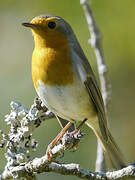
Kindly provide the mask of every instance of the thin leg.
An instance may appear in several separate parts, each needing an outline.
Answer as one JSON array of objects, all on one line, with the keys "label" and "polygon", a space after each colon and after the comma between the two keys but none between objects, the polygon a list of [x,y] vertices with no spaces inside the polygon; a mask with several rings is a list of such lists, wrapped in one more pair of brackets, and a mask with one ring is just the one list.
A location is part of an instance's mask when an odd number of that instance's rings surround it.
[{"label": "thin leg", "polygon": [[[63,128],[67,125],[69,121],[66,120],[58,116],[56,116],[57,119],[61,127]],[[71,132],[75,130],[76,128],[74,123],[72,123],[72,125],[68,128],[68,132]]]},{"label": "thin leg", "polygon": [[51,160],[52,156],[51,151],[55,144],[59,141],[60,141],[63,136],[67,130],[72,124],[72,122],[69,122],[61,131],[50,144],[48,147],[47,151],[48,159]]},{"label": "thin leg", "polygon": [[76,129],[78,129],[78,131],[87,120],[87,118],[85,118]]},{"label": "thin leg", "polygon": [[[63,136],[67,130],[72,124],[72,122],[68,122],[68,123],[61,131],[49,145],[47,149],[48,160],[52,161],[51,160],[52,158],[52,154],[51,151],[55,144],[60,141]],[[86,121],[88,119],[85,118],[76,129],[72,132],[70,133],[74,135],[77,133],[78,133],[79,130]]]},{"label": "thin leg", "polygon": [[77,133],[83,125],[87,120],[87,118],[85,118],[79,125],[73,132],[71,132],[73,135]]}]

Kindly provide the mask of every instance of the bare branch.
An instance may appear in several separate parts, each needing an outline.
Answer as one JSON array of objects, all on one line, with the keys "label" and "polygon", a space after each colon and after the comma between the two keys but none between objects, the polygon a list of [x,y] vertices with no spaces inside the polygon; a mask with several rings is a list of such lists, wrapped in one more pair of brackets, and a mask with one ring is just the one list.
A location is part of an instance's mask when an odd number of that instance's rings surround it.
[{"label": "bare branch", "polygon": [[[93,15],[92,10],[89,4],[89,0],[80,0],[81,5],[82,4],[87,21],[90,34],[91,38],[90,41],[89,41],[93,48],[96,56],[97,63],[99,75],[101,87],[102,94],[105,106],[105,110],[107,114],[109,99],[110,101],[110,87],[111,87],[108,79],[107,72],[107,66],[105,62],[105,59],[103,53],[101,39],[101,34],[98,27],[97,26],[95,19]],[[99,140],[98,139],[97,154],[96,167],[96,171],[105,171],[105,162],[104,153]]]}]

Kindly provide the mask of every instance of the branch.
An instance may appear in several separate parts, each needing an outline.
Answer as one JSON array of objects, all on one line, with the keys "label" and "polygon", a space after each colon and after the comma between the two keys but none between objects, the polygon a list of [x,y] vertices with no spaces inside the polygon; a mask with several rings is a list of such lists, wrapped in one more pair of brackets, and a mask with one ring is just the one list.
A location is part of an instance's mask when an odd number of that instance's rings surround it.
[{"label": "branch", "polygon": [[127,177],[135,177],[135,163],[129,166],[120,170],[111,172],[91,172],[83,168],[78,164],[70,163],[72,164],[60,164],[56,158],[61,157],[66,150],[70,150],[76,147],[81,138],[84,136],[79,130],[76,134],[72,133],[66,132],[59,143],[55,145],[51,151],[52,157],[51,162],[48,158],[47,152],[42,158],[36,158],[32,160],[30,158],[30,153],[29,155],[30,150],[37,147],[37,145],[34,140],[34,144],[31,144],[31,140],[30,135],[46,118],[50,118],[46,114],[47,110],[41,103],[40,99],[36,99],[34,103],[31,107],[29,111],[21,104],[17,102],[11,102],[11,113],[6,116],[6,121],[10,126],[10,131],[8,135],[1,133],[5,141],[5,145],[7,150],[6,156],[7,160],[7,163],[5,167],[5,170],[1,173],[0,178],[2,180],[9,180],[15,178],[24,178],[28,180],[36,180],[36,174],[46,172],[55,172],[59,174],[68,175],[72,175],[78,177],[82,179],[97,180],[101,179],[109,180],[113,179],[114,180],[121,179]]},{"label": "branch", "polygon": [[[7,165],[6,163],[5,169],[2,176],[4,177],[8,177],[10,176],[10,172],[16,165],[16,168],[19,164],[24,163],[30,161],[30,151],[35,150],[38,144],[34,139],[31,139],[33,131],[38,127],[39,127],[42,122],[49,118],[55,117],[54,116],[54,114],[49,111],[48,110],[42,103],[40,99],[36,98],[33,105],[31,107],[29,111],[22,104],[18,102],[11,102],[10,107],[11,105],[11,112],[10,114],[5,116],[6,117],[5,121],[10,128],[10,130],[8,134],[4,134],[1,130],[2,139],[3,138],[0,145],[1,148],[5,147],[6,151],[5,156],[7,160]],[[27,179],[35,179],[35,175],[31,176],[28,176]]]},{"label": "branch", "polygon": [[[91,172],[87,170],[82,168],[79,164],[73,164],[75,163],[69,164],[60,164],[55,162],[51,162],[50,165],[47,158],[47,156],[44,156],[40,158],[35,158],[34,160],[29,162],[30,163],[23,164],[13,168],[10,172],[2,174],[1,180],[5,180],[15,178],[20,178],[24,177],[30,179],[30,177],[33,178],[33,173],[53,172],[64,175],[70,175],[78,177],[82,179],[86,179],[91,180],[95,179],[96,180],[119,180],[125,178],[134,178],[135,176],[135,164],[130,165],[127,167],[120,170],[109,172]],[[58,151],[62,148],[59,149]]]},{"label": "branch", "polygon": [[[103,53],[101,39],[101,34],[98,27],[97,26],[96,21],[93,15],[92,10],[89,4],[89,0],[80,0],[80,2],[83,7],[84,11],[87,21],[90,34],[91,38],[90,41],[89,41],[93,48],[96,56],[97,63],[99,76],[100,80],[102,95],[104,102],[106,114],[108,109],[108,104],[110,100],[110,84],[108,80],[107,71],[107,66],[105,62],[105,59]],[[98,141],[97,154],[96,167],[96,171],[105,171],[105,162],[104,153],[99,140]]]},{"label": "branch", "polygon": [[[42,103],[40,99],[36,98],[33,105],[31,107],[29,111],[22,104],[18,102],[11,102],[10,107],[11,105],[11,112],[8,116],[7,114],[5,119],[6,123],[10,126],[10,130],[8,134],[4,134],[1,130],[1,134],[3,138],[2,142],[0,147],[6,147],[6,152],[5,156],[7,160],[7,165],[6,163],[5,169],[1,176],[1,179],[10,179],[23,177],[29,180],[34,179],[36,179],[35,172],[44,172],[44,168],[51,163],[48,159],[48,155],[47,154],[44,156],[40,158],[35,158],[35,159],[31,161],[30,154],[31,151],[36,149],[38,144],[35,140],[31,139],[33,133],[35,129],[39,127],[42,122],[49,118],[50,118],[54,117],[53,113],[49,112],[45,106]],[[55,146],[54,147],[51,152],[52,154],[52,161],[54,161],[57,157],[62,155],[63,154],[65,150],[76,149],[80,139],[84,137],[84,133],[83,135],[79,129],[75,134],[73,133],[65,133],[61,141]]]}]

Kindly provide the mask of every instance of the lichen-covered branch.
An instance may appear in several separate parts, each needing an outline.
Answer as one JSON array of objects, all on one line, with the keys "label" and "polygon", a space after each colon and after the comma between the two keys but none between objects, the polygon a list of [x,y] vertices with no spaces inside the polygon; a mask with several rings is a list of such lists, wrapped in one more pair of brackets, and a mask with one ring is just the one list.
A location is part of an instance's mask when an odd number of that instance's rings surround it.
[{"label": "lichen-covered branch", "polygon": [[32,133],[45,119],[53,116],[53,114],[48,113],[49,116],[45,115],[48,111],[41,103],[40,99],[36,99],[31,107],[29,111],[22,105],[18,102],[11,102],[11,114],[7,115],[5,120],[10,127],[10,131],[7,135],[2,132],[1,133],[3,137],[3,147],[5,146],[7,150],[6,154],[7,162],[4,171],[0,175],[0,180],[4,180],[24,178],[28,180],[35,180],[38,173],[53,172],[65,175],[69,175],[76,176],[82,179],[96,180],[100,179],[104,180],[111,180],[111,179],[115,180],[124,178],[129,177],[135,177],[135,163],[127,167],[117,171],[107,172],[91,172],[82,168],[79,164],[73,164],[75,163],[67,164],[63,164],[59,163],[57,158],[62,155],[65,151],[76,147],[81,138],[83,138],[84,135],[79,131],[75,134],[71,132],[66,132],[59,143],[56,144],[51,151],[52,157],[51,162],[48,158],[47,152],[43,157],[39,158],[30,159],[30,152],[32,149],[36,149],[37,145],[36,141],[31,139]]},{"label": "lichen-covered branch", "polygon": [[[79,132],[74,136],[73,137],[71,133],[67,133],[63,136],[62,141],[60,144],[55,146],[52,150],[52,155],[53,157],[51,161],[50,161],[49,162],[47,154],[44,154],[46,155],[40,158],[36,158],[31,161],[30,161],[27,163],[21,163],[20,165],[13,167],[10,170],[10,171],[5,170],[2,175],[2,180],[16,178],[26,177],[25,178],[33,177],[35,173],[40,173],[52,171],[56,171],[57,173],[57,169],[55,169],[54,165],[55,163],[53,162],[52,161],[55,161],[56,157],[60,156],[65,150],[70,149],[77,143],[79,139],[83,137],[83,134],[79,134],[81,133]],[[56,165],[61,166],[57,162]]]},{"label": "lichen-covered branch", "polygon": [[[25,163],[31,160],[30,155],[30,151],[35,150],[38,144],[36,140],[32,139],[32,134],[35,129],[46,119],[54,117],[54,114],[47,110],[47,109],[42,103],[40,99],[36,98],[33,105],[31,107],[29,111],[22,104],[18,102],[11,102],[10,107],[11,105],[11,112],[10,114],[5,116],[6,117],[5,121],[9,127],[10,129],[8,134],[6,134],[1,131],[2,138],[0,146],[1,148],[5,146],[6,150],[5,156],[7,160],[7,163],[5,167],[5,171],[3,172],[3,176],[5,177],[9,177],[9,175],[13,168],[18,166],[22,163]],[[27,175],[27,179],[35,179],[35,175],[28,177]]]},{"label": "lichen-covered branch", "polygon": [[[8,170],[6,169],[2,174],[2,178],[3,180],[6,179],[19,178],[24,177],[29,179],[29,177],[34,177],[34,174],[37,173],[41,173],[51,171],[49,167],[53,168],[51,167],[53,166],[48,166],[53,163],[52,162],[48,160],[48,157],[46,153],[45,156],[44,156],[40,158],[36,158],[31,161],[30,161],[26,163],[22,163],[17,166],[10,168],[10,170]],[[63,136],[61,144],[55,146],[52,150],[52,157],[53,155],[52,161],[53,161],[59,156],[67,149],[71,149],[75,144],[75,142],[77,142],[80,137],[74,138],[76,137],[72,137],[71,133],[67,133]],[[78,134],[79,136],[79,131]]]},{"label": "lichen-covered branch", "polygon": [[13,168],[12,170],[5,173],[4,171],[1,178],[1,180],[3,180],[12,179],[13,177],[16,178],[20,178],[24,177],[27,179],[33,178],[34,180],[34,174],[38,173],[53,172],[64,175],[70,175],[78,177],[82,179],[95,180],[116,180],[125,179],[135,178],[135,166],[134,164],[120,170],[107,172],[91,172],[85,169],[84,169],[78,164],[70,163],[72,164],[61,164],[54,162],[49,163],[47,157],[48,156],[44,156],[40,158],[35,158],[34,160],[29,162],[30,163],[23,164]]},{"label": "lichen-covered branch", "polygon": [[3,180],[4,179],[10,179],[24,177],[29,180],[32,179],[36,179],[35,172],[44,172],[44,167],[46,166],[56,159],[56,157],[60,156],[65,150],[73,148],[76,148],[78,143],[80,140],[84,135],[85,134],[82,134],[80,130],[75,133],[76,134],[68,132],[63,136],[63,137],[59,144],[56,144],[51,151],[52,155],[52,158],[50,162],[48,159],[48,155],[46,155],[41,158],[36,158],[32,161],[31,162],[30,151],[35,150],[38,144],[36,140],[32,139],[32,134],[36,128],[38,128],[42,122],[49,118],[50,118],[54,117],[53,113],[49,112],[45,106],[42,103],[40,99],[36,98],[33,105],[31,107],[29,111],[22,104],[18,102],[11,102],[10,107],[11,105],[11,112],[8,116],[7,114],[5,120],[8,125],[9,125],[10,129],[9,133],[5,134],[1,131],[2,138],[3,138],[1,142],[1,148],[5,146],[6,150],[5,156],[7,160],[7,165],[6,163],[5,169],[1,176]]},{"label": "lichen-covered branch", "polygon": [[[89,4],[92,1],[88,0],[80,0],[81,5],[83,6],[84,12],[85,13],[91,38],[90,41],[89,41],[93,48],[96,56],[97,64],[98,68],[99,76],[101,87],[102,94],[104,102],[106,114],[108,109],[108,105],[110,98],[109,94],[110,92],[110,84],[108,80],[107,71],[107,66],[105,62],[105,59],[103,53],[101,39],[101,34],[98,27],[96,23],[96,21],[93,15],[92,10]],[[97,154],[96,167],[96,171],[105,171],[105,160],[103,150],[101,146],[99,139],[98,141]]]}]

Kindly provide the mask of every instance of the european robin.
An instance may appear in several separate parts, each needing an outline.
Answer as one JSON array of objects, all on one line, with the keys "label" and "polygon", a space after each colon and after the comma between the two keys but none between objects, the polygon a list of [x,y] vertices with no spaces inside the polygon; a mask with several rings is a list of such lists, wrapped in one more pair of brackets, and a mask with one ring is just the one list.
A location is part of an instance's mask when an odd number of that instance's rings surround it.
[{"label": "european robin", "polygon": [[100,140],[103,147],[105,153],[111,161],[114,167],[118,169],[126,165],[123,157],[109,130],[108,131],[106,117],[102,96],[94,74],[90,65],[75,35],[70,25],[62,18],[58,16],[50,15],[41,15],[32,19],[31,23],[23,23],[24,26],[31,28],[34,38],[35,46],[32,57],[32,77],[34,84],[36,90],[38,95],[41,99],[47,108],[53,112],[57,116],[55,117],[60,117],[73,123],[87,119],[86,124],[93,130],[96,135]]}]

